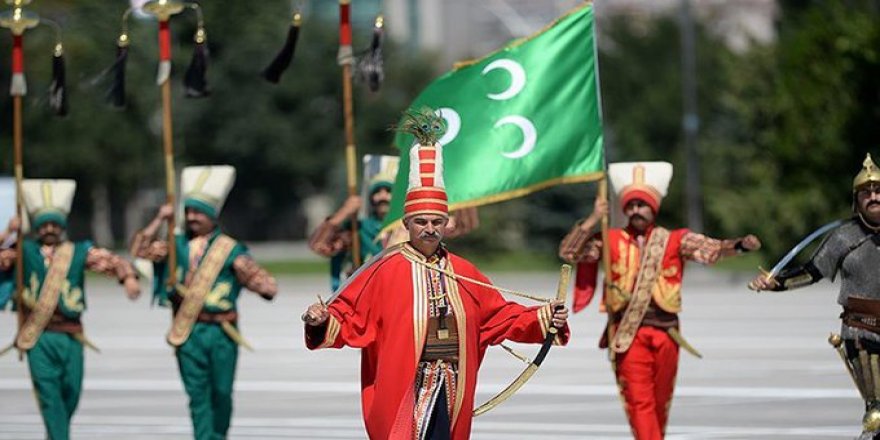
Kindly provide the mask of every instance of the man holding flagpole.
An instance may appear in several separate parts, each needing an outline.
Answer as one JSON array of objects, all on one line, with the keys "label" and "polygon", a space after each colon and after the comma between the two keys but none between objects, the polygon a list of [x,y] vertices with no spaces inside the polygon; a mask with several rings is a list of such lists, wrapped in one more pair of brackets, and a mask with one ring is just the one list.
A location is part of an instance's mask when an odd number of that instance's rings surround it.
[{"label": "man holding flagpole", "polygon": [[676,377],[680,347],[701,357],[680,335],[678,314],[681,309],[681,284],[686,260],[710,265],[721,258],[760,249],[760,241],[752,235],[734,239],[718,240],[684,229],[668,230],[657,225],[655,221],[672,176],[672,165],[666,162],[630,162],[609,164],[608,176],[620,202],[620,208],[628,221],[625,228],[608,230],[604,238],[590,232],[599,219],[606,214],[607,203],[597,200],[594,213],[585,220],[575,225],[560,245],[559,256],[567,261],[578,265],[575,293],[574,310],[580,310],[588,304],[595,291],[599,262],[604,252],[611,274],[606,281],[601,309],[608,314],[608,326],[600,344],[600,348],[609,348],[616,379],[634,437],[638,440],[661,440],[664,435]]}]

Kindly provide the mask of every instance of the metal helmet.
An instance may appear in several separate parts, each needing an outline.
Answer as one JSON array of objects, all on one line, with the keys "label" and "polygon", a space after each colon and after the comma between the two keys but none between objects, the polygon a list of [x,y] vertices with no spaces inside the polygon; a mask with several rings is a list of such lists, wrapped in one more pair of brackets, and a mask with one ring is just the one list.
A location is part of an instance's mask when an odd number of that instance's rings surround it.
[{"label": "metal helmet", "polygon": [[869,152],[864,159],[862,169],[855,177],[853,181],[853,193],[857,192],[860,187],[873,182],[880,183],[880,170],[873,161]]}]

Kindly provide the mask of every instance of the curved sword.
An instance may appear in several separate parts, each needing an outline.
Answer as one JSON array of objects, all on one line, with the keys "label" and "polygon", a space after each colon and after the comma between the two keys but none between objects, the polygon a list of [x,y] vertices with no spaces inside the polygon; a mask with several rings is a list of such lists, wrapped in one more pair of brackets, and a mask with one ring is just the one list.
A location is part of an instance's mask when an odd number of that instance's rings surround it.
[{"label": "curved sword", "polygon": [[[540,366],[548,353],[558,332],[556,327],[551,326],[546,335],[543,343],[537,355],[533,361],[529,361],[522,356],[514,354],[517,357],[530,363],[520,374],[516,379],[503,390],[473,411],[473,416],[479,416],[491,410],[514,394],[533,376]],[[565,302],[571,273],[571,265],[563,264],[561,268],[556,299]]]},{"label": "curved sword", "polygon": [[817,238],[821,236],[830,230],[839,226],[848,220],[841,219],[828,223],[814,231],[803,239],[784,256],[771,270],[766,276],[768,280],[777,276],[782,269],[798,254],[807,246]]}]

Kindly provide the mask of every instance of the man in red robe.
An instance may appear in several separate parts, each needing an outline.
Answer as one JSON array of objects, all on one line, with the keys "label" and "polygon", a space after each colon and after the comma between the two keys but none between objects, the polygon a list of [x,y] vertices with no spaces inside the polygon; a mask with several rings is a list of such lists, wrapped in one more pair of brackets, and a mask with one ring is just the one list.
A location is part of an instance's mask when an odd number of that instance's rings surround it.
[{"label": "man in red robe", "polygon": [[419,141],[411,153],[410,187],[406,199],[404,224],[409,234],[409,241],[387,249],[367,263],[348,280],[328,304],[318,303],[311,305],[304,315],[306,344],[309,349],[350,347],[362,349],[361,379],[363,412],[368,436],[372,439],[445,439],[464,440],[469,438],[478,368],[488,347],[509,340],[528,343],[541,343],[552,326],[561,329],[553,342],[564,345],[568,341],[567,309],[556,301],[532,308],[506,301],[482,274],[468,261],[448,251],[441,243],[448,221],[446,195],[442,180],[441,145]]},{"label": "man in red robe", "polygon": [[[624,229],[615,228],[608,231],[607,255],[610,259],[611,284],[606,287],[600,309],[608,314],[608,327],[600,343],[600,348],[610,348],[614,372],[634,437],[638,440],[661,440],[664,436],[678,366],[679,346],[699,356],[686,342],[679,332],[680,292],[685,261],[712,264],[722,257],[758,249],[761,242],[753,235],[733,239],[719,240],[682,228],[670,231],[656,225],[655,219],[672,176],[672,165],[665,162],[630,162],[609,164],[608,174],[628,224]],[[589,303],[596,286],[598,266],[603,250],[601,236],[592,232],[593,227],[607,212],[607,203],[597,199],[594,214],[575,225],[559,246],[560,258],[578,265],[573,309],[578,312]]]}]

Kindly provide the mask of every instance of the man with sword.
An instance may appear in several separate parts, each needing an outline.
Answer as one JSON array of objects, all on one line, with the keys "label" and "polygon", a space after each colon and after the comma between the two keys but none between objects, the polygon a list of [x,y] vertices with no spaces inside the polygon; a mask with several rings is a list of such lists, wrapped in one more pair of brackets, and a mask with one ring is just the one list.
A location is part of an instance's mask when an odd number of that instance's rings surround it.
[{"label": "man with sword", "polygon": [[[865,402],[865,413],[863,417],[863,431],[858,440],[880,439],[880,277],[877,272],[877,265],[880,260],[880,171],[868,153],[863,163],[862,169],[854,178],[851,195],[853,214],[850,219],[832,222],[809,236],[799,244],[768,273],[762,273],[749,283],[749,288],[758,291],[767,290],[780,291],[793,289],[813,284],[824,278],[833,280],[839,275],[841,284],[837,302],[843,307],[841,335],[833,334],[829,340],[839,352]],[[784,269],[785,265],[810,242],[827,230],[831,231],[808,262],[800,266]]]},{"label": "man with sword", "polygon": [[305,341],[308,349],[350,347],[362,349],[361,385],[363,413],[368,436],[372,439],[447,439],[464,440],[470,437],[478,368],[488,347],[509,340],[527,343],[544,343],[541,351],[523,375],[502,394],[509,395],[534,372],[551,344],[564,344],[568,341],[567,310],[558,299],[536,307],[527,307],[505,300],[494,286],[468,261],[446,250],[441,242],[448,222],[448,206],[443,181],[442,149],[435,135],[417,136],[419,142],[410,152],[409,188],[406,195],[404,223],[409,233],[409,241],[386,249],[354,273],[327,304],[320,301],[310,306],[301,318],[306,322]]}]

